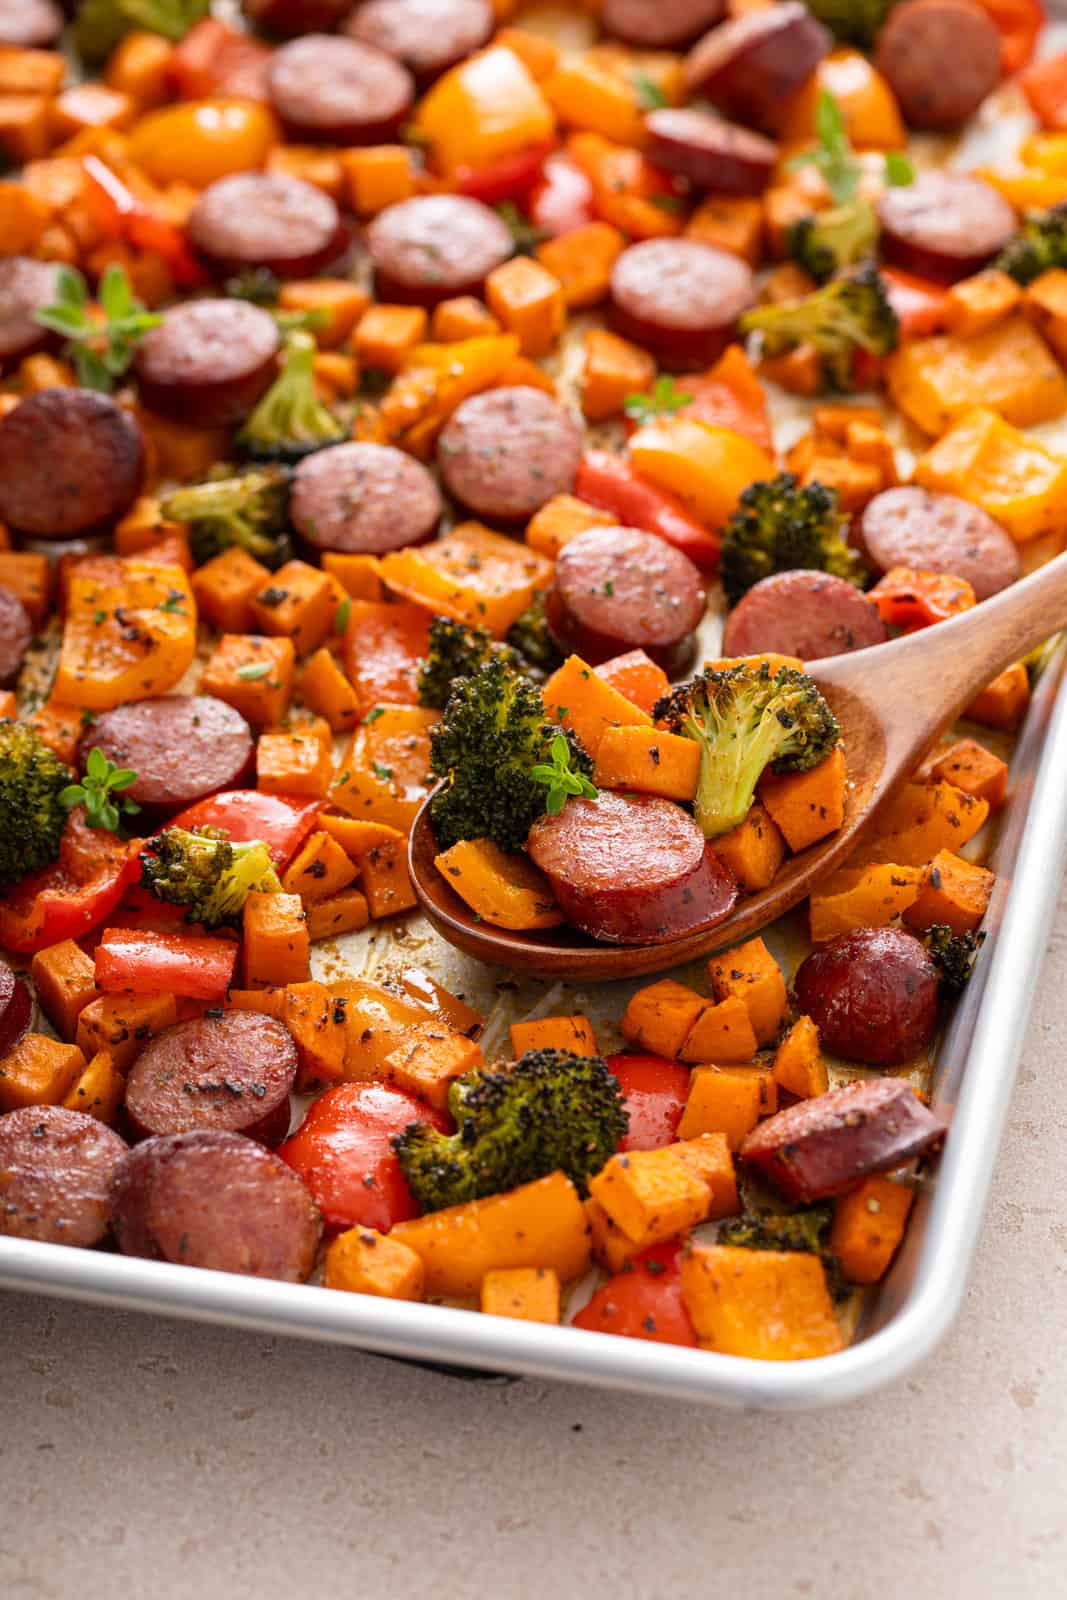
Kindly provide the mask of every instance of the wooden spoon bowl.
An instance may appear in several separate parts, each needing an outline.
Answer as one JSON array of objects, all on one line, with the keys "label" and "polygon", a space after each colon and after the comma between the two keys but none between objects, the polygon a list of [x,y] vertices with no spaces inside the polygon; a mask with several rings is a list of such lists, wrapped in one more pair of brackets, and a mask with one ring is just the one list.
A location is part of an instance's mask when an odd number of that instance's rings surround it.
[{"label": "wooden spoon bowl", "polygon": [[976,608],[919,633],[807,666],[840,722],[846,760],[847,786],[844,823],[838,833],[787,860],[768,889],[740,899],[729,916],[666,941],[639,945],[606,944],[569,927],[533,932],[512,932],[478,920],[434,866],[436,846],[427,800],[417,815],[409,843],[409,870],[421,908],[436,930],[458,949],[483,961],[548,978],[592,982],[631,978],[661,971],[747,940],[805,898],[820,881],[846,861],[876,825],[880,813],[940,734],[997,674],[1067,624],[1067,558],[1066,554]]}]

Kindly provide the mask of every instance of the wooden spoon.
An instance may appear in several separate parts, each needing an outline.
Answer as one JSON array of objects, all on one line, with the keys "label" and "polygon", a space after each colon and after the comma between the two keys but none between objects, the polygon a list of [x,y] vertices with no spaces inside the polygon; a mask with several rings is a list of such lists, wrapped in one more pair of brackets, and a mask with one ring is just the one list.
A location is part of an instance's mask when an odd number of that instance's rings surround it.
[{"label": "wooden spoon", "polygon": [[731,915],[714,924],[656,944],[608,945],[570,928],[514,933],[478,920],[433,865],[436,846],[426,801],[417,815],[409,844],[409,868],[419,903],[431,923],[446,940],[481,961],[557,979],[591,983],[657,972],[747,940],[805,898],[822,878],[846,862],[877,821],[878,815],[939,735],[998,673],[1067,625],[1067,553],[978,606],[947,621],[888,643],[807,665],[840,722],[849,782],[842,830],[788,860],[767,890],[739,899]]}]

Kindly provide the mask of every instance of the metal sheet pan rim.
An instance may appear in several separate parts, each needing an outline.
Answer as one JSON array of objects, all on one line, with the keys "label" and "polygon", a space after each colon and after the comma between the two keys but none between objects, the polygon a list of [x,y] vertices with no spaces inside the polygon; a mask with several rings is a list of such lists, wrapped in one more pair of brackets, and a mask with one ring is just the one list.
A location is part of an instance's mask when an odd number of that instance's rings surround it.
[{"label": "metal sheet pan rim", "polygon": [[[1019,742],[1028,759],[1014,768],[1018,787],[1032,786],[1029,800],[1019,791],[1007,814],[1018,844],[1015,856],[1000,863],[1011,879],[979,996],[965,998],[943,1052],[938,1081],[959,1077],[952,1132],[934,1184],[912,1277],[886,1324],[835,1356],[799,1363],[766,1363],[562,1328],[552,1329],[441,1307],[387,1301],[29,1241],[0,1239],[0,1287],[347,1345],[386,1355],[620,1389],[736,1409],[808,1409],[849,1401],[893,1382],[931,1353],[956,1316],[972,1259],[1021,1050],[1025,1025],[1055,906],[1067,850],[1067,693],[1056,693],[1067,656],[1067,645],[1061,645],[1043,680]],[[965,1060],[953,1059],[953,1037],[962,1038],[971,1029]]]}]

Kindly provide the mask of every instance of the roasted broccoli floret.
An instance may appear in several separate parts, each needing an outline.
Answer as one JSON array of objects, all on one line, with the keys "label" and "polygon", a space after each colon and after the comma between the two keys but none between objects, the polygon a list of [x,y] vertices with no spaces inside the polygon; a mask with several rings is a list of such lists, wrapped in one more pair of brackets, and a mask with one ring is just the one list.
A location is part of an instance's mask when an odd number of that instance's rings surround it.
[{"label": "roasted broccoli floret", "polygon": [[813,346],[819,356],[823,385],[842,392],[858,387],[854,361],[859,351],[882,357],[897,346],[899,323],[888,299],[883,281],[872,263],[852,269],[801,299],[754,308],[740,319],[743,332],[759,334],[764,355],[771,357],[786,354],[802,345]]},{"label": "roasted broccoli floret", "polygon": [[338,442],[347,435],[344,425],[316,394],[313,365],[317,345],[308,332],[292,331],[286,337],[281,371],[249,416],[237,436],[237,444],[245,454],[257,461],[294,462],[315,451]]},{"label": "roasted broccoli floret", "polygon": [[200,565],[235,544],[273,570],[288,560],[291,547],[287,524],[289,474],[283,466],[268,466],[238,475],[217,478],[177,490],[162,501],[163,516],[188,525],[193,559]]},{"label": "roasted broccoli floret", "polygon": [[756,1250],[808,1252],[819,1256],[824,1268],[829,1291],[835,1301],[846,1297],[849,1292],[837,1258],[825,1248],[833,1219],[833,1207],[820,1203],[791,1213],[779,1213],[763,1210],[750,1212],[720,1224],[716,1242],[726,1246]]},{"label": "roasted broccoli floret", "polygon": [[414,1122],[392,1140],[407,1182],[423,1211],[433,1211],[518,1187],[556,1171],[563,1171],[584,1195],[588,1178],[598,1172],[615,1152],[629,1121],[618,1081],[600,1057],[583,1057],[561,1049],[528,1050],[512,1067],[481,1069],[454,1081],[449,1092],[449,1107],[457,1132],[447,1136],[425,1122]]},{"label": "roasted broccoli floret", "polygon": [[94,63],[104,60],[127,33],[137,29],[156,33],[176,42],[209,13],[211,0],[81,0],[74,26],[74,43],[79,53],[87,62]]},{"label": "roasted broccoli floret", "polygon": [[840,512],[837,493],[816,480],[802,487],[792,473],[779,473],[774,479],[754,482],[740,495],[739,506],[723,529],[720,568],[721,581],[729,604],[733,607],[756,582],[775,573],[799,568],[822,570],[861,586],[867,576],[861,557],[844,542],[843,534],[849,520]]},{"label": "roasted broccoli floret", "polygon": [[569,754],[568,771],[589,781],[594,764],[574,733],[547,723],[540,689],[496,652],[472,676],[458,680],[440,722],[431,731],[431,770],[447,784],[431,799],[431,815],[440,846],[445,849],[462,839],[489,837],[505,852],[522,849],[532,823],[546,811],[551,787],[533,773],[538,766],[560,771],[557,740],[564,739]]},{"label": "roasted broccoli floret", "polygon": [[819,283],[824,283],[845,268],[873,259],[878,235],[877,215],[869,201],[861,198],[802,218],[788,228],[786,241],[789,254]]},{"label": "roasted broccoli floret", "polygon": [[232,843],[220,829],[200,828],[190,830],[170,825],[148,841],[148,851],[141,856],[142,883],[159,899],[186,908],[186,921],[215,927],[238,920],[250,892],[277,893],[282,887],[266,844],[258,841]]},{"label": "roasted broccoli floret", "polygon": [[9,719],[0,720],[0,884],[10,884],[54,862],[69,812],[59,796],[75,779],[75,775],[37,735],[29,725]]},{"label": "roasted broccoli floret", "polygon": [[1020,284],[1026,285],[1050,269],[1067,267],[1067,203],[1061,203],[1045,210],[1033,210],[1026,214],[1022,227],[993,263],[996,268],[1008,274]]},{"label": "roasted broccoli floret", "polygon": [[812,679],[796,669],[782,668],[773,674],[765,661],[758,668],[740,665],[723,670],[707,669],[656,702],[653,718],[674,733],[697,740],[702,750],[693,814],[706,837],[711,839],[741,824],[750,809],[758,780],[769,765],[776,773],[806,771],[828,757],[840,736],[837,721]]},{"label": "roasted broccoli floret", "polygon": [[563,662],[563,655],[550,631],[545,610],[545,596],[543,591],[537,590],[530,604],[512,625],[507,634],[508,643],[517,651],[528,668],[545,675],[554,671]]},{"label": "roasted broccoli floret", "polygon": [[230,298],[241,299],[271,310],[277,305],[281,288],[281,280],[268,268],[261,265],[245,268],[226,280],[224,286],[226,293]]},{"label": "roasted broccoli floret", "polygon": [[514,651],[495,642],[489,630],[470,626],[444,616],[435,616],[430,623],[428,655],[421,662],[418,677],[418,704],[433,709],[444,710],[457,680],[472,676],[492,654],[499,653],[513,665],[518,665]]},{"label": "roasted broccoli floret", "polygon": [[867,50],[871,48],[880,29],[896,0],[806,0],[808,10],[833,33],[839,41]]},{"label": "roasted broccoli floret", "polygon": [[938,970],[943,994],[951,997],[962,992],[971,977],[976,957],[986,935],[982,932],[957,934],[946,924],[935,924],[925,931],[924,940],[928,951]]}]

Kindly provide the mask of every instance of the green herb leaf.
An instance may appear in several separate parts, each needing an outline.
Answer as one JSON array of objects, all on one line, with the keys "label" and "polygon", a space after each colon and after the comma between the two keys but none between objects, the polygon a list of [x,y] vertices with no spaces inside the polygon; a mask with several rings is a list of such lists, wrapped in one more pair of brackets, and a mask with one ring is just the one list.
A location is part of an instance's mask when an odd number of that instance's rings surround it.
[{"label": "green herb leaf", "polygon": [[679,389],[670,375],[663,375],[657,378],[649,394],[631,394],[625,398],[623,407],[625,416],[642,425],[653,420],[658,416],[671,415],[682,409],[692,401],[693,396]]},{"label": "green herb leaf", "polygon": [[571,748],[564,734],[556,734],[549,747],[550,762],[536,764],[531,770],[531,775],[535,781],[546,786],[545,808],[548,815],[557,815],[563,808],[568,798],[579,796],[595,799],[598,791],[585,775],[575,770],[571,765]]},{"label": "green herb leaf", "polygon": [[636,93],[639,104],[643,110],[650,111],[663,108],[668,105],[667,97],[661,88],[646,74],[636,70],[631,76],[631,82]]},{"label": "green herb leaf", "polygon": [[362,720],[363,725],[369,725],[378,720],[384,713],[384,708],[381,706],[374,706],[366,715]]},{"label": "green herb leaf", "polygon": [[115,767],[99,747],[94,746],[90,751],[85,764],[85,773],[82,782],[66,786],[60,793],[60,803],[68,808],[84,804],[87,824],[92,828],[114,833],[118,831],[122,816],[136,814],[141,808],[131,799],[121,799],[117,804],[112,797],[131,786],[137,779],[138,774],[134,770]]},{"label": "green herb leaf", "polygon": [[265,662],[258,663],[251,662],[243,665],[237,669],[236,676],[239,680],[248,682],[260,680],[267,676],[270,670],[270,664]]},{"label": "green herb leaf", "polygon": [[58,276],[55,302],[34,313],[37,323],[63,335],[67,341],[64,353],[73,363],[80,386],[107,393],[131,366],[137,342],[162,320],[135,298],[126,270],[114,263],[103,273],[98,290],[102,318],[90,312],[88,288],[82,275],[70,267],[63,267]]},{"label": "green herb leaf", "polygon": [[886,153],[884,160],[885,175],[887,183],[891,186],[909,186],[914,180],[915,174],[912,162],[904,152],[896,151],[891,151]]},{"label": "green herb leaf", "polygon": [[812,165],[823,178],[836,205],[848,204],[857,197],[862,171],[849,140],[844,119],[836,98],[826,89],[819,94],[816,110],[816,144],[800,152],[787,163],[787,170],[794,171]]},{"label": "green herb leaf", "polygon": [[334,634],[343,635],[347,628],[351,612],[351,597],[346,597],[336,608],[333,625]]}]

